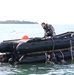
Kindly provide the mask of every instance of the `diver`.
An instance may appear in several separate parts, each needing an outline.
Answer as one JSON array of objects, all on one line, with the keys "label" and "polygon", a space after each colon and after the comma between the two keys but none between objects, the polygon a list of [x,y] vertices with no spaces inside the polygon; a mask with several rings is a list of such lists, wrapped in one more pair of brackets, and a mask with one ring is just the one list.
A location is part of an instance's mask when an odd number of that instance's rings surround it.
[{"label": "diver", "polygon": [[46,62],[44,63],[51,63],[49,64],[54,65],[55,63],[55,62],[51,60],[51,55],[46,52],[45,51]]},{"label": "diver", "polygon": [[66,64],[66,62],[63,58],[59,58],[59,56],[55,56],[54,58],[54,56],[49,54],[45,52],[46,60],[45,64],[46,63],[48,63],[52,65],[59,64]]}]

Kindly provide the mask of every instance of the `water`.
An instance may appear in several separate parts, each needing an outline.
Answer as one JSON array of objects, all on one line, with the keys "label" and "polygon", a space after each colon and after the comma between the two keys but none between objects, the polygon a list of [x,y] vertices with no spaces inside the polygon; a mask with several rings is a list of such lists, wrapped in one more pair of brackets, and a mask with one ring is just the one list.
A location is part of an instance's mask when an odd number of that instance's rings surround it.
[{"label": "water", "polygon": [[[0,75],[74,75],[74,64],[73,62],[71,63],[71,62],[65,65],[52,65],[43,63],[39,64],[31,64],[17,65],[4,64],[0,64]],[[38,25],[32,24],[34,25],[26,24],[28,25],[24,24],[0,24],[0,42],[2,42],[4,40],[19,39],[20,39],[25,35],[27,35],[29,37],[43,37],[44,33],[44,31],[41,26],[42,25],[36,24]],[[55,29],[57,34],[59,34],[69,31],[74,31],[74,26],[73,24],[69,25],[67,24],[59,25],[55,24],[53,25]]]}]

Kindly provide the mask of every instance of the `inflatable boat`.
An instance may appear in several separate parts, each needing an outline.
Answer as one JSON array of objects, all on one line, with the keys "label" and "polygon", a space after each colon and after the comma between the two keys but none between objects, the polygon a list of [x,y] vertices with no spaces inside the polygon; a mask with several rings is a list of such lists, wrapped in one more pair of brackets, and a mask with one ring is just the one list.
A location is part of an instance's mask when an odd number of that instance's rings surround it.
[{"label": "inflatable boat", "polygon": [[60,63],[58,62],[62,63],[62,61],[73,60],[74,58],[74,49],[73,51],[74,47],[74,32],[68,32],[61,34],[55,36],[57,37],[52,38],[48,37],[50,38],[39,38],[37,37],[33,38],[29,38],[27,41],[19,39],[11,40],[7,40],[0,43],[0,51],[2,54],[0,56],[0,62],[4,62],[13,63],[17,62],[19,64],[35,63],[43,63],[48,61],[49,62]]}]

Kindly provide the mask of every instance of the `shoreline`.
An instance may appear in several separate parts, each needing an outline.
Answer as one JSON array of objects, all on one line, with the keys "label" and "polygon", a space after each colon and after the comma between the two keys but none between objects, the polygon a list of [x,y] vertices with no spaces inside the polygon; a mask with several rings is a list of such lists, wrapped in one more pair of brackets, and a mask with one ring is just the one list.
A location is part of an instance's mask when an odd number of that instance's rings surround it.
[{"label": "shoreline", "polygon": [[24,21],[14,20],[8,20],[4,21],[0,21],[0,24],[39,24],[36,22],[28,21]]}]

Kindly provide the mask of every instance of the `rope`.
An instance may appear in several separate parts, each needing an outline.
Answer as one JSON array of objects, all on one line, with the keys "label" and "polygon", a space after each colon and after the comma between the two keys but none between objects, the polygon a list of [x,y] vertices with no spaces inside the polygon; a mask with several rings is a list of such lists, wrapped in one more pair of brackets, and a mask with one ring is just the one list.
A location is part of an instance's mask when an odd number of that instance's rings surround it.
[{"label": "rope", "polygon": [[[73,57],[73,53],[72,44],[72,40],[70,38],[70,46],[71,56],[72,62],[74,58]],[[72,38],[72,33],[71,36]]]},{"label": "rope", "polygon": [[54,50],[54,44],[55,46],[53,37],[51,38],[53,43],[53,47],[52,50]]},{"label": "rope", "polygon": [[45,52],[46,61],[44,62],[47,63],[49,61],[48,54]]},{"label": "rope", "polygon": [[[46,62],[48,62],[49,61],[48,56],[48,55],[45,51]],[[52,48],[54,51],[54,41],[53,37],[51,38],[53,43],[53,48]],[[55,58],[56,58],[54,52],[52,52],[54,57]]]},{"label": "rope", "polygon": [[45,53],[46,61],[48,56],[47,53]]},{"label": "rope", "polygon": [[61,55],[62,53],[63,61],[64,59],[64,55],[62,51],[60,50]]},{"label": "rope", "polygon": [[52,53],[53,55],[56,60],[56,58],[55,53],[53,51]]},{"label": "rope", "polygon": [[24,55],[20,57],[22,58],[19,59],[20,62],[24,57]]}]

